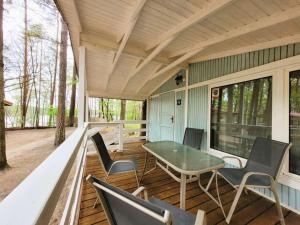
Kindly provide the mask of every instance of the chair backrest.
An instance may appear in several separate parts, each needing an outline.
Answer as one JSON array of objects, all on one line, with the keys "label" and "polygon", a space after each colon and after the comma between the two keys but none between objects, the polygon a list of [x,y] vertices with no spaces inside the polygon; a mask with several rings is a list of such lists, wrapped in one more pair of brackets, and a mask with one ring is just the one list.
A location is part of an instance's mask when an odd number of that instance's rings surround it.
[{"label": "chair backrest", "polygon": [[271,176],[276,180],[286,152],[290,148],[291,144],[281,142],[261,137],[257,137],[254,142],[249,158],[245,167],[249,171],[266,173]]},{"label": "chair backrest", "polygon": [[135,224],[150,225],[163,225],[168,223],[170,219],[170,215],[169,211],[159,207],[151,203],[113,186],[90,175],[86,178],[94,187],[96,190],[98,195],[107,218],[111,225],[131,225]]},{"label": "chair backrest", "polygon": [[190,128],[186,128],[183,141],[183,144],[192,147],[199,149],[201,148],[202,137],[203,135],[204,130],[202,129]]},{"label": "chair backrest", "polygon": [[108,172],[113,162],[109,154],[103,139],[100,133],[98,131],[97,133],[91,136],[91,138],[95,146],[105,170]]}]

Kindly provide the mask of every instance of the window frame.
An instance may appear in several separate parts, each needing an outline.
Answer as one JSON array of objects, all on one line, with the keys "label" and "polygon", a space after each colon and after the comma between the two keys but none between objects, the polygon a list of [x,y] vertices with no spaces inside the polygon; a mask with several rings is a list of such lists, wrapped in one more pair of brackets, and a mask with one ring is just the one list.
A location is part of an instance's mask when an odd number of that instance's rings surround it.
[{"label": "window frame", "polygon": [[[284,142],[289,142],[289,72],[300,69],[300,63],[296,61],[296,57],[291,58],[260,66],[243,71],[217,78],[214,82],[208,83],[207,125],[207,151],[211,154],[219,157],[228,156],[233,156],[238,158],[242,161],[243,167],[246,163],[247,159],[243,158],[211,148],[210,138],[211,118],[211,90],[214,88],[227,85],[268,77],[272,77],[272,128],[271,135],[272,139]],[[300,175],[294,174],[289,172],[289,153],[284,160],[283,169],[279,177],[279,182],[296,189],[300,190]],[[238,166],[236,160],[229,159],[227,162],[236,166]],[[276,122],[278,121],[283,121],[280,123]]]}]

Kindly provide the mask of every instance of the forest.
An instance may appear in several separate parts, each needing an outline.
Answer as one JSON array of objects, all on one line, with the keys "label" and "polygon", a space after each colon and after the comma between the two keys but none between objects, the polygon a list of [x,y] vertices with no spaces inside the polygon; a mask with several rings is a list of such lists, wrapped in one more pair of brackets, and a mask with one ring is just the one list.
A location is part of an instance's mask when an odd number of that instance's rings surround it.
[{"label": "forest", "polygon": [[[1,0],[1,4],[0,8],[1,14],[1,64],[0,89],[1,93],[0,98],[1,102],[0,115],[1,133],[0,142],[0,167],[6,167],[5,144],[5,130],[41,128],[56,127],[56,131],[54,144],[58,145],[64,141],[65,137],[65,127],[68,126],[72,127],[77,125],[77,109],[76,105],[78,76],[76,64],[74,60],[72,49],[67,26],[60,15],[53,0]],[[101,98],[89,98],[89,115],[91,121],[136,120],[142,119],[142,102],[138,101],[131,101]]]}]

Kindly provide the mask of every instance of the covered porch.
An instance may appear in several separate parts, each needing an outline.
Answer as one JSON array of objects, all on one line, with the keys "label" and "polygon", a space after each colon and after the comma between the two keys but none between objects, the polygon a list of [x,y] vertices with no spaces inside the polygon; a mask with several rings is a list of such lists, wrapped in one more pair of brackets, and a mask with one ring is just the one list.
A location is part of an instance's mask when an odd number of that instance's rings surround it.
[{"label": "covered porch", "polygon": [[[238,205],[234,216],[230,224],[252,224],[250,225],[280,224],[277,213],[275,204],[272,202],[250,191],[248,195],[244,194]],[[156,170],[145,176],[141,185],[146,187],[150,196],[153,196],[179,207],[179,194],[180,188],[178,183],[161,169],[157,168]],[[186,210],[194,214],[200,209],[206,211],[207,224],[211,225],[218,224],[227,224],[222,213],[220,208],[204,193],[200,189],[196,181],[187,186]],[[78,225],[104,224],[108,224],[104,213],[102,207],[92,208],[96,199],[96,194],[94,188],[84,180],[83,184],[80,203],[80,207]],[[124,145],[127,151],[117,154],[116,159],[123,159],[134,158],[138,160],[139,166],[139,175],[141,174],[144,161],[144,156],[145,152],[141,146],[145,142],[137,142]],[[108,182],[129,192],[133,192],[136,188],[136,181],[132,174],[125,174],[110,177]],[[95,153],[86,157],[85,176],[92,174],[98,178],[103,179],[105,175],[102,170],[99,158]],[[229,184],[222,180],[219,184],[221,196],[226,210],[228,210],[232,203],[236,192]],[[287,209],[283,209],[286,225],[296,225],[300,219],[299,215]],[[204,174],[203,184],[207,184],[210,174]],[[149,163],[148,167],[154,166],[154,157]],[[216,195],[215,186],[211,186],[211,192]]]},{"label": "covered porch", "polygon": [[[118,151],[117,159],[137,158],[139,176],[144,162],[145,151],[142,147],[142,143],[168,140],[182,144],[185,128],[190,127],[204,130],[199,151],[220,158],[226,156],[237,156],[245,166],[255,138],[262,137],[286,143],[293,143],[294,148],[284,159],[284,163],[278,179],[277,187],[282,205],[286,224],[291,225],[299,223],[300,197],[300,150],[299,146],[300,130],[300,104],[300,3],[296,0],[250,0],[179,0],[169,1],[147,0],[99,0],[95,1],[81,0],[54,0],[68,26],[79,78],[78,99],[78,127],[70,137],[63,143],[0,204],[0,224],[30,225],[35,224],[48,224],[70,173],[72,182],[60,224],[107,224],[105,215],[101,207],[93,208],[96,197],[95,190],[84,180],[89,173],[103,179],[104,175],[98,156],[93,151],[93,145],[89,139],[89,134],[102,127],[114,126],[116,131],[107,145],[113,144]],[[141,121],[116,121],[108,123],[91,122],[89,116],[89,97],[98,97],[145,101],[147,105],[147,116]],[[280,224],[271,192],[261,188],[251,189],[248,195],[243,193],[230,224]],[[165,201],[179,207],[179,184],[159,168],[144,177],[142,185],[148,189],[149,194]],[[226,224],[223,215],[219,207],[194,183],[187,184],[186,193],[186,210],[194,214],[199,209],[205,211],[208,224]],[[136,187],[135,179],[132,175],[121,174],[110,178],[109,183],[131,193]],[[220,191],[226,211],[230,207],[236,192],[223,180],[219,180]],[[130,139],[126,134],[130,131],[123,128],[126,123],[142,124],[141,129],[134,130],[140,135]],[[208,183],[210,174],[203,174],[203,183]],[[229,160],[227,165],[234,167],[238,164]],[[211,188],[212,194],[216,194],[214,183]],[[153,159],[148,166],[154,163]]]}]

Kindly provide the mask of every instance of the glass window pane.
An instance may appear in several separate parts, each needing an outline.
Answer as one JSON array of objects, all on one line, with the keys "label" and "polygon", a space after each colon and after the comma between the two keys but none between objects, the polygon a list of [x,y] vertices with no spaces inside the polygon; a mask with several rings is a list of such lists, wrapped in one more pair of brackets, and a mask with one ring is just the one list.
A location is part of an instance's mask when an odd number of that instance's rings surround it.
[{"label": "glass window pane", "polygon": [[272,77],[267,77],[265,78],[259,79],[218,87],[212,89],[211,110],[211,138],[210,147],[222,151],[245,158],[248,158],[254,140],[257,136],[271,138],[272,108]]},{"label": "glass window pane", "polygon": [[300,175],[300,70],[296,71],[294,71],[290,73],[289,84],[290,82],[290,102],[289,100],[290,108],[290,117],[289,132],[290,142],[292,142],[292,147],[290,151],[289,164],[289,169],[291,173],[294,173]]}]

